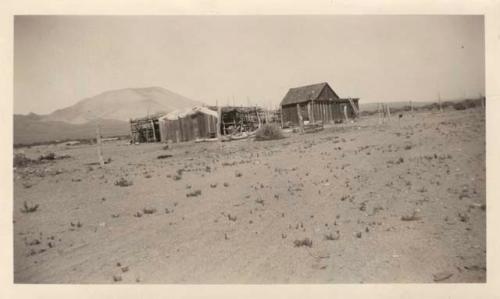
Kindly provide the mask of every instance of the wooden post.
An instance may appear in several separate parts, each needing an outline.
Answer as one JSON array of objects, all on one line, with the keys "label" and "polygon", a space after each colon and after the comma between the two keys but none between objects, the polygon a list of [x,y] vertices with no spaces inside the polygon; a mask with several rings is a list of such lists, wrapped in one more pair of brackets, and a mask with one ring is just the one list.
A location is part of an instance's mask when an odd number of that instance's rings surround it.
[{"label": "wooden post", "polygon": [[260,116],[256,105],[255,107],[255,111],[258,121],[258,128],[262,127],[261,126],[261,121]]},{"label": "wooden post", "polygon": [[414,111],[413,110],[413,104],[411,100],[410,103],[410,111],[412,116],[413,114]]},{"label": "wooden post", "polygon": [[387,114],[389,121],[391,119],[390,108],[391,107],[387,104],[386,106],[387,110]]},{"label": "wooden post", "polygon": [[220,140],[221,142],[221,116],[222,118],[221,108],[218,104],[218,101],[216,101],[217,109],[217,119],[216,132],[216,136],[219,142]]},{"label": "wooden post", "polygon": [[102,143],[101,138],[100,125],[99,120],[96,120],[96,133],[97,151],[99,163],[101,167],[104,167],[104,160],[102,154]]},{"label": "wooden post", "polygon": [[[314,100],[311,101],[312,123],[315,123],[316,122],[315,107],[316,105],[316,111],[318,107],[319,106],[314,104]],[[311,120],[310,118],[310,122],[311,124]]]},{"label": "wooden post", "polygon": [[150,119],[153,131],[153,140],[156,141],[156,131],[154,126],[154,122],[151,118],[151,121]]},{"label": "wooden post", "polygon": [[381,110],[381,103],[378,103],[377,107],[378,113],[378,123],[380,124],[382,123]]},{"label": "wooden post", "polygon": [[301,105],[297,104],[296,105],[297,112],[299,125],[300,131],[301,133],[304,132],[303,127],[303,120],[300,106]]},{"label": "wooden post", "polygon": [[284,107],[280,106],[280,115],[281,123],[281,127],[282,129],[284,124],[283,123],[283,108]]},{"label": "wooden post", "polygon": [[347,105],[344,104],[343,109],[345,119],[346,123],[348,122],[349,118],[348,119],[347,109]]}]

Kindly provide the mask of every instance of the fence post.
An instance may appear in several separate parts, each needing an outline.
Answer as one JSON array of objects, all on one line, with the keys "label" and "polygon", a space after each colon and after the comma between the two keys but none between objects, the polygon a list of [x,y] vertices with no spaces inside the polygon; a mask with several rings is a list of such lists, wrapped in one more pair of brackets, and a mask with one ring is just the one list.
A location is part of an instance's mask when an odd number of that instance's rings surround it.
[{"label": "fence post", "polygon": [[100,127],[99,120],[96,120],[96,133],[97,151],[99,163],[101,167],[104,167],[104,160],[102,154],[102,145]]},{"label": "fence post", "polygon": [[296,106],[298,118],[299,126],[301,134],[302,133],[304,132],[303,125],[303,120],[301,112],[301,109],[299,104],[296,104]]}]

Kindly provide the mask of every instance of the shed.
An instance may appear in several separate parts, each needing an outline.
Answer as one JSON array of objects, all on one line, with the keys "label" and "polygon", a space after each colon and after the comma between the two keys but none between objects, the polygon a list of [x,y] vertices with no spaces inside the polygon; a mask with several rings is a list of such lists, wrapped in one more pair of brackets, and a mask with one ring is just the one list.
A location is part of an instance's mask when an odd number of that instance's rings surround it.
[{"label": "shed", "polygon": [[308,85],[289,89],[287,93],[281,102],[282,117],[284,125],[299,125],[299,114],[304,121],[308,121],[314,123],[320,121],[324,123],[342,122],[345,118],[344,111],[345,109],[349,118],[357,117],[359,110],[359,98],[340,98],[330,86],[327,82],[316,84]]},{"label": "shed", "polygon": [[159,129],[162,142],[170,141],[175,143],[199,139],[212,138],[216,137],[217,119],[217,112],[204,107],[196,107],[187,109],[174,111],[165,115],[159,119]]}]

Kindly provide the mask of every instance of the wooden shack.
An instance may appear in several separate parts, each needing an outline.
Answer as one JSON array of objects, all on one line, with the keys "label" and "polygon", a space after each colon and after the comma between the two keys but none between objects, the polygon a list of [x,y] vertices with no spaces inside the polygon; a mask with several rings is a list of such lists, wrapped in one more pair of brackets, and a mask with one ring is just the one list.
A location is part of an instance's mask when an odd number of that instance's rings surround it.
[{"label": "wooden shack", "polygon": [[201,139],[216,138],[217,120],[217,112],[204,107],[195,107],[185,110],[178,110],[167,114],[159,119],[159,130],[162,142],[171,142],[175,143]]},{"label": "wooden shack", "polygon": [[328,123],[341,122],[345,120],[344,110],[349,118],[354,118],[358,116],[359,112],[359,98],[340,98],[330,86],[325,82],[317,84],[303,86],[289,89],[289,90],[281,102],[281,110],[283,126],[295,126],[299,125],[299,116],[304,121],[311,123],[321,122]]}]

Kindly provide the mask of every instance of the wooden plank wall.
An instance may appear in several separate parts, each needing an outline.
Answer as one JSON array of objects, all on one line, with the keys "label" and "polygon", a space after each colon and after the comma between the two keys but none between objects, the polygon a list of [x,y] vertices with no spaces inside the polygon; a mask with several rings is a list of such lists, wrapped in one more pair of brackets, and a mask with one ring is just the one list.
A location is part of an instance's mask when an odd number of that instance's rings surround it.
[{"label": "wooden plank wall", "polygon": [[200,113],[199,113],[197,114],[175,120],[164,120],[160,123],[161,141],[166,142],[169,140],[174,143],[194,140],[198,138],[209,138],[216,133],[217,121],[217,117]]}]

